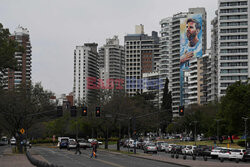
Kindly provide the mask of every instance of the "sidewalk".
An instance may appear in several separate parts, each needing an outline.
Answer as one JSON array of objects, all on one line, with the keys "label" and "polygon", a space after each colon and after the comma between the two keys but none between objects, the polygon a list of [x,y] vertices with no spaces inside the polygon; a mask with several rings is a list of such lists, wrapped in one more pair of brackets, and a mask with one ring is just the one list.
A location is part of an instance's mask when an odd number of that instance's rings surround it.
[{"label": "sidewalk", "polygon": [[[9,147],[5,149],[2,156],[0,156],[0,167],[34,167],[29,161],[26,156],[26,154],[16,154],[12,153],[11,147]],[[44,158],[36,153],[37,152],[32,151],[32,147],[31,149],[29,149],[29,150],[33,157],[38,160],[47,162]]]},{"label": "sidewalk", "polygon": [[12,153],[11,147],[9,147],[5,149],[2,156],[0,158],[0,166],[3,167],[34,167],[29,161],[26,156],[25,154],[16,154]]}]

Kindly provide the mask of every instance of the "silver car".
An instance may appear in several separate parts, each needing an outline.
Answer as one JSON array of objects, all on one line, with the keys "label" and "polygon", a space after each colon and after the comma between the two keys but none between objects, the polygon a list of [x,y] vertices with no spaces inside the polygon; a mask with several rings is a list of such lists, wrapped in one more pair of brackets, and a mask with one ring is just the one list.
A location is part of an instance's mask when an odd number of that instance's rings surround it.
[{"label": "silver car", "polygon": [[146,144],[144,147],[144,153],[153,152],[153,153],[157,153],[157,145],[156,147],[155,143],[148,143],[150,144]]}]

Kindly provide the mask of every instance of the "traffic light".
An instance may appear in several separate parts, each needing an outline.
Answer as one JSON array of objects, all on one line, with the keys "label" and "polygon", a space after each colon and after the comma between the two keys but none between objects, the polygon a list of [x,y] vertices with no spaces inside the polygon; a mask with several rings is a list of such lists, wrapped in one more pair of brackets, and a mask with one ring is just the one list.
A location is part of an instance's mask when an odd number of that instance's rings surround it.
[{"label": "traffic light", "polygon": [[82,116],[87,116],[87,107],[82,107]]},{"label": "traffic light", "polygon": [[71,117],[76,117],[77,113],[76,106],[71,106],[71,111],[70,109],[71,115]]},{"label": "traffic light", "polygon": [[100,117],[100,107],[96,107],[96,117]]},{"label": "traffic light", "polygon": [[63,111],[62,106],[57,106],[57,117],[59,117],[63,116]]},{"label": "traffic light", "polygon": [[184,106],[179,106],[179,116],[184,116]]}]

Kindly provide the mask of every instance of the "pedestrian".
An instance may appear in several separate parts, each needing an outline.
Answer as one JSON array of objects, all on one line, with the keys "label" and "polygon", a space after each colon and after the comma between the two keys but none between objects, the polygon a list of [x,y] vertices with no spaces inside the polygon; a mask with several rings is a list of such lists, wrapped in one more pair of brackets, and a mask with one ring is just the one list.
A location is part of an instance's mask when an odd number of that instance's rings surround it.
[{"label": "pedestrian", "polygon": [[97,145],[95,144],[93,144],[92,148],[91,159],[94,155],[95,158],[97,158],[96,151],[97,153]]},{"label": "pedestrian", "polygon": [[79,151],[79,154],[81,154],[80,147],[80,145],[78,141],[76,141],[76,150],[75,154],[77,154]]}]

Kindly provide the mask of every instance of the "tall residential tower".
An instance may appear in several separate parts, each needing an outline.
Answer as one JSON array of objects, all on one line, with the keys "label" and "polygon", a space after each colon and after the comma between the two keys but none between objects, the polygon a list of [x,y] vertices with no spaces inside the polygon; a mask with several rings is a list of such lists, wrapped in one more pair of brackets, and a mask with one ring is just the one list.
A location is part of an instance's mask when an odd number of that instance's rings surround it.
[{"label": "tall residential tower", "polygon": [[15,40],[18,44],[24,48],[24,52],[15,52],[15,57],[17,61],[18,67],[18,69],[14,70],[10,69],[6,69],[5,74],[3,74],[3,88],[5,89],[9,89],[9,90],[13,89],[18,85],[22,84],[27,85],[31,84],[31,47],[29,31],[27,29],[20,26],[18,26],[14,32],[10,37],[11,39]]},{"label": "tall residential tower", "polygon": [[249,0],[219,0],[218,15],[218,76],[218,92],[219,98],[226,94],[226,90],[228,86],[229,86],[235,82],[240,80],[245,82],[250,76],[250,58],[249,54],[250,42],[250,34],[249,25],[250,19]]},{"label": "tall residential tower", "polygon": [[95,43],[86,43],[82,46],[76,46],[76,48],[74,51],[74,83],[73,88],[74,98],[77,105],[82,105],[80,104],[88,105],[94,102],[95,102],[98,97],[98,90],[96,89],[97,83],[97,79],[99,79],[99,66],[98,61],[97,44]]}]

